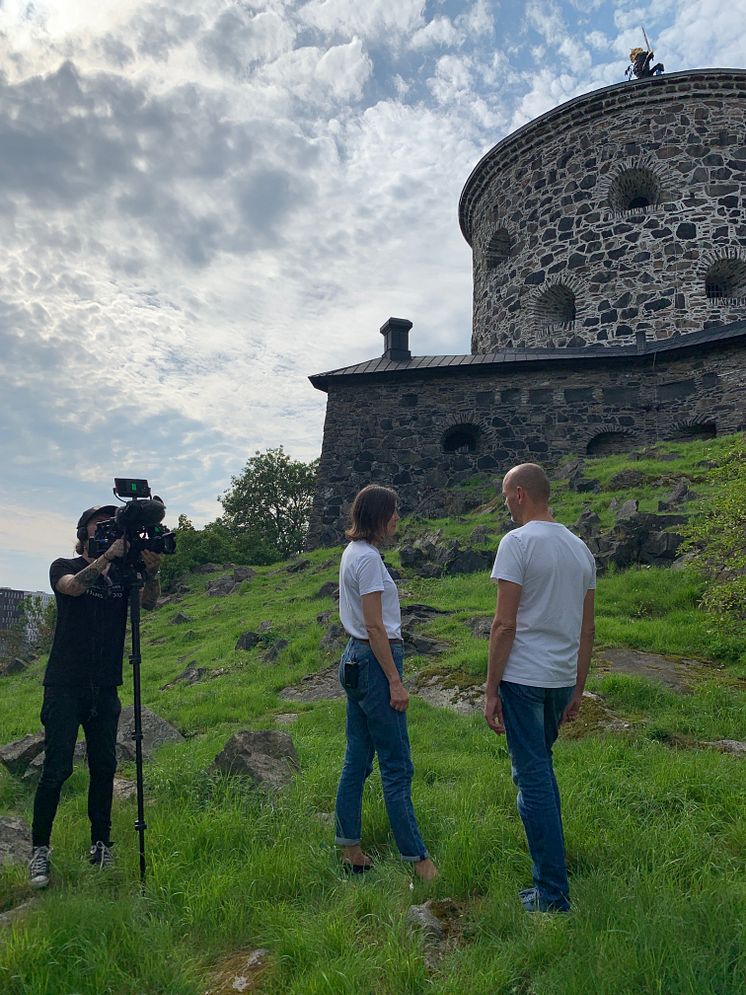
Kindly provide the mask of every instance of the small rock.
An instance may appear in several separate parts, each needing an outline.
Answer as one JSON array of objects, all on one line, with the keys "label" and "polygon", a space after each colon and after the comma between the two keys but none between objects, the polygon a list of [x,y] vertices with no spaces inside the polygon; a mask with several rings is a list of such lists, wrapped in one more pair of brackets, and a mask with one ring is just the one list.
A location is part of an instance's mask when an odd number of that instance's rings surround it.
[{"label": "small rock", "polygon": [[10,676],[24,672],[27,668],[27,663],[22,659],[18,657],[15,657],[0,664],[0,676]]},{"label": "small rock", "polygon": [[314,596],[316,598],[322,598],[331,597],[338,600],[339,594],[339,586],[335,581],[330,581],[323,584],[319,589]]},{"label": "small rock", "polygon": [[226,596],[233,592],[237,584],[232,574],[225,574],[215,580],[208,583],[206,591],[208,595],[213,597]]},{"label": "small rock", "polygon": [[136,797],[137,791],[137,786],[135,781],[123,778],[115,777],[113,784],[113,791],[114,797],[120,800],[128,800]]},{"label": "small rock", "polygon": [[259,634],[252,631],[247,631],[240,635],[235,645],[235,650],[250,650],[258,644],[260,640]]},{"label": "small rock", "polygon": [[444,565],[444,575],[466,574],[489,570],[493,567],[494,557],[492,553],[470,549],[466,549],[459,552]]},{"label": "small rock", "polygon": [[202,574],[207,574],[216,572],[221,569],[221,565],[213,563],[197,564],[191,568],[191,573]]},{"label": "small rock", "polygon": [[172,618],[171,623],[177,625],[185,624],[193,622],[193,618],[187,614],[182,612],[179,612]]},{"label": "small rock", "polygon": [[616,513],[617,520],[626,519],[638,513],[639,502],[635,499],[629,499],[623,503]]},{"label": "small rock", "polygon": [[35,899],[32,898],[8,910],[0,915],[0,927],[7,926],[11,926],[25,915],[35,903]]},{"label": "small rock", "polygon": [[256,572],[248,566],[238,566],[233,571],[233,578],[237,584],[251,579],[256,576]]},{"label": "small rock", "polygon": [[607,486],[607,490],[629,490],[643,486],[648,482],[648,478],[645,473],[638,469],[634,468],[630,468],[621,471],[614,475],[609,481]]},{"label": "small rock", "polygon": [[23,819],[13,816],[0,816],[0,865],[7,863],[23,864],[30,858],[31,844],[31,828]]},{"label": "small rock", "polygon": [[[184,736],[173,726],[148,708],[143,707],[141,711],[142,727],[142,749],[144,757],[149,758],[155,749],[168,742],[180,742],[184,740]],[[128,706],[122,709],[117,736],[117,756],[120,761],[133,760],[135,756],[135,745],[132,738],[134,731],[134,706]]]},{"label": "small rock", "polygon": [[0,746],[0,761],[6,768],[12,776],[20,777],[34,759],[44,751],[44,733],[34,733],[14,742]]},{"label": "small rock", "polygon": [[465,620],[465,624],[476,638],[490,638],[491,628],[493,619],[492,616],[478,616]]},{"label": "small rock", "polygon": [[295,723],[299,717],[298,713],[280,713],[274,716],[276,723],[283,725],[290,725]]},{"label": "small rock", "polygon": [[271,630],[273,624],[271,620],[264,620],[259,623],[258,628],[258,632],[263,634]]},{"label": "small rock", "polygon": [[283,700],[304,702],[311,701],[332,700],[343,696],[344,692],[340,684],[338,675],[339,669],[338,663],[318,673],[309,675],[301,679],[297,684],[285,688],[278,693]]},{"label": "small rock", "polygon": [[438,655],[445,652],[449,649],[449,644],[421,635],[403,627],[402,630],[402,637],[406,646],[408,646],[415,655]]},{"label": "small rock", "polygon": [[410,907],[407,913],[407,922],[411,925],[422,931],[428,939],[439,942],[445,939],[445,931],[442,924],[432,911],[431,906],[431,901],[429,900],[421,905],[414,905]]},{"label": "small rock", "polygon": [[703,744],[711,748],[717,749],[724,753],[732,755],[746,758],[746,742],[727,739],[714,741]]},{"label": "small rock", "polygon": [[192,664],[186,667],[183,672],[172,681],[167,683],[160,687],[160,691],[166,691],[179,684],[184,683],[191,685],[200,682],[207,672],[206,668],[195,666],[196,661],[192,661]]},{"label": "small rock", "polygon": [[328,625],[331,618],[334,612],[330,611],[324,611],[316,615],[316,620],[319,624],[324,626]]},{"label": "small rock", "polygon": [[213,769],[226,773],[245,777],[255,785],[277,790],[289,783],[299,768],[298,758],[292,740],[288,734],[277,730],[267,730],[257,731],[245,730],[235,734],[225,745],[213,762]]},{"label": "small rock", "polygon": [[333,649],[339,646],[340,643],[347,640],[347,635],[341,624],[337,623],[332,623],[326,630],[321,640],[321,646],[325,649]]},{"label": "small rock", "polygon": [[274,663],[280,655],[287,647],[289,645],[289,641],[285,639],[276,639],[267,649],[263,655],[264,662]]},{"label": "small rock", "polygon": [[600,517],[587,505],[581,513],[576,523],[572,526],[572,530],[580,536],[589,536],[598,532],[600,528]]},{"label": "small rock", "polygon": [[490,539],[494,537],[495,533],[491,529],[484,525],[480,525],[473,530],[470,537],[472,542],[476,545],[484,544]]},{"label": "small rock", "polygon": [[289,564],[286,568],[287,572],[292,573],[297,573],[307,569],[310,565],[311,561],[307,559],[298,559]]}]

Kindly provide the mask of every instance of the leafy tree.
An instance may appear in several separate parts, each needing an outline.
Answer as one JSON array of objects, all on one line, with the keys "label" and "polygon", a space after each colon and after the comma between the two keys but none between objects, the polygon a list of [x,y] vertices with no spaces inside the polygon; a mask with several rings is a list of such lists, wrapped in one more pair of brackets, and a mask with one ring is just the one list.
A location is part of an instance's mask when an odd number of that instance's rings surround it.
[{"label": "leafy tree", "polygon": [[718,495],[705,514],[692,520],[685,529],[688,548],[698,551],[697,561],[710,578],[707,590],[702,601],[703,607],[721,617],[724,624],[740,628],[746,620],[746,437],[740,436],[729,447],[722,458],[720,465],[708,473],[709,480],[718,484]]},{"label": "leafy tree", "polygon": [[319,460],[308,463],[293,460],[280,448],[255,453],[248,461],[240,475],[231,477],[231,484],[227,491],[219,497],[224,510],[223,522],[236,537],[249,537],[275,550],[283,558],[302,550],[308,526]]},{"label": "leafy tree", "polygon": [[197,565],[210,562],[220,563],[231,562],[242,564],[258,564],[269,563],[277,558],[277,553],[258,538],[249,534],[236,535],[229,529],[221,518],[209,523],[201,530],[196,529],[187,516],[182,514],[174,531],[176,538],[176,553],[163,557],[161,571],[163,588],[167,589],[174,580],[193,569]]},{"label": "leafy tree", "polygon": [[44,653],[50,652],[57,618],[56,601],[52,599],[45,602],[38,596],[30,595],[21,602],[20,609],[23,621],[24,630],[30,634],[30,642],[35,652]]}]

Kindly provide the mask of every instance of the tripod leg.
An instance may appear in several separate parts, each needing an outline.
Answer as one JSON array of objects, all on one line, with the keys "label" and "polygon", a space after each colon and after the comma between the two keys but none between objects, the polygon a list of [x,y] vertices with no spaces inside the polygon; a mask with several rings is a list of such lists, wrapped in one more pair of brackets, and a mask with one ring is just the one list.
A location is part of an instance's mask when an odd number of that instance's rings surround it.
[{"label": "tripod leg", "polygon": [[129,588],[132,643],[132,652],[130,658],[133,670],[134,739],[135,745],[137,804],[137,818],[135,826],[139,836],[139,861],[141,886],[144,887],[146,872],[145,847],[145,835],[146,825],[144,815],[144,803],[141,700],[140,675],[141,654],[140,649],[140,584],[136,579]]}]

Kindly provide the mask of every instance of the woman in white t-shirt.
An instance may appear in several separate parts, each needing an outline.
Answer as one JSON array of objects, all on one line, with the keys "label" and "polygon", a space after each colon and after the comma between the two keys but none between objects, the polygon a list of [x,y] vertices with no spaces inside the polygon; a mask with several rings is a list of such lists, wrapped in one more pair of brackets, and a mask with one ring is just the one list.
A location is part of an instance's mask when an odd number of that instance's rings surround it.
[{"label": "woman in white t-shirt", "polygon": [[399,518],[395,491],[376,485],[368,485],[357,494],[351,510],[352,524],[346,535],[351,540],[343,553],[340,566],[340,618],[349,638],[340,663],[340,680],[347,696],[347,746],[336,798],[336,843],[343,847],[343,865],[355,874],[369,870],[373,862],[360,848],[363,786],[372,769],[374,755],[378,755],[385,802],[395,840],[404,860],[412,863],[417,874],[426,881],[438,875],[419,833],[411,798],[412,766],[406,716],[409,697],[402,683],[403,657],[400,608],[397,588],[384,564],[378,548],[395,533]]}]

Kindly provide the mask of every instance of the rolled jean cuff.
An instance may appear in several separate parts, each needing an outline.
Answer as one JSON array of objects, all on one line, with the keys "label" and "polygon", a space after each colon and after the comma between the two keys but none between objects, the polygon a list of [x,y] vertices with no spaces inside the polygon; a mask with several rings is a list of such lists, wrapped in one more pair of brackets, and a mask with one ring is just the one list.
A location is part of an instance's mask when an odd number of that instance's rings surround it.
[{"label": "rolled jean cuff", "polygon": [[353,839],[349,839],[337,836],[335,839],[335,844],[341,846],[355,846],[360,844],[362,838]]},{"label": "rolled jean cuff", "polygon": [[416,863],[429,858],[429,854],[426,850],[422,855],[414,856],[409,856],[401,855],[401,859],[406,862]]}]

